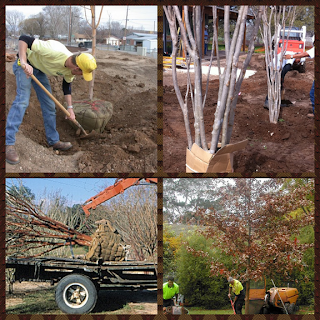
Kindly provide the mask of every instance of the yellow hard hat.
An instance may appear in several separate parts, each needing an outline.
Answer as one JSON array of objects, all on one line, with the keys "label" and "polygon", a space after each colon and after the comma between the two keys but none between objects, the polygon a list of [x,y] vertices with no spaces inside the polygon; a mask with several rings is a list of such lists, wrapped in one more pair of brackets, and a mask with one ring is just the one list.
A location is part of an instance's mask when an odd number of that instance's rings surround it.
[{"label": "yellow hard hat", "polygon": [[87,53],[82,53],[76,57],[76,62],[78,66],[82,71],[84,80],[89,81],[93,80],[92,79],[92,71],[96,69],[97,67],[96,61],[94,57],[91,54]]}]

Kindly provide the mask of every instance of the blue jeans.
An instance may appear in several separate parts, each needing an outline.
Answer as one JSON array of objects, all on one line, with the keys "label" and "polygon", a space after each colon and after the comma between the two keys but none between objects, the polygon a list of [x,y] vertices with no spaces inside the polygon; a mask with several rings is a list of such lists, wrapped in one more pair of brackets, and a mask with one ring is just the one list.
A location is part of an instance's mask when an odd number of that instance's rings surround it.
[{"label": "blue jeans", "polygon": [[[17,88],[16,97],[8,113],[6,127],[6,145],[14,145],[16,140],[15,136],[18,131],[23,119],[26,110],[28,106],[31,92],[31,85],[33,86],[37,95],[41,108],[43,117],[46,136],[48,144],[52,145],[59,141],[59,135],[56,129],[56,113],[55,104],[39,86],[35,82],[30,76],[28,79],[22,68],[18,65],[16,60],[13,66],[13,71],[15,75]],[[38,69],[33,68],[33,74],[44,86],[51,94],[51,89],[49,81],[46,75]]]},{"label": "blue jeans", "polygon": [[314,114],[314,83],[313,81],[312,87],[310,91],[310,99],[312,104],[313,112]]}]

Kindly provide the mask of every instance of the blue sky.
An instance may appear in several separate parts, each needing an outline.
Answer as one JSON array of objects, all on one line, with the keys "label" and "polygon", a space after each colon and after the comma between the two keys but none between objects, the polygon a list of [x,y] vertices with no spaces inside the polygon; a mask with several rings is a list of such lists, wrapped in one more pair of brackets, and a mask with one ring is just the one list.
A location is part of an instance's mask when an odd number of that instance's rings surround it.
[{"label": "blue sky", "polygon": [[47,194],[54,192],[58,192],[65,197],[70,201],[69,205],[78,204],[76,203],[82,204],[91,197],[96,195],[98,193],[114,183],[117,179],[107,178],[6,178],[6,186],[11,186],[12,184],[19,185],[21,183],[25,186],[31,189],[32,193],[34,193],[36,197],[36,201],[42,198],[45,190]]}]

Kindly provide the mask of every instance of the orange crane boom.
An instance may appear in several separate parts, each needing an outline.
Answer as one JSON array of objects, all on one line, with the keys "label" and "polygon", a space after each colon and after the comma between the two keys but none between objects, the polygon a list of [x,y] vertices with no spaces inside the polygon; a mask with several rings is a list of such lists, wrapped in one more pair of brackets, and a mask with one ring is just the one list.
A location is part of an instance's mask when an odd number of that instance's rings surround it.
[{"label": "orange crane boom", "polygon": [[104,202],[110,199],[119,194],[121,194],[128,188],[134,185],[139,185],[141,181],[143,179],[147,182],[153,184],[157,184],[157,178],[128,178],[124,179],[121,179],[116,181],[114,185],[108,187],[96,195],[87,200],[83,206],[82,207],[87,217],[88,216],[90,215],[89,209],[94,209],[99,205]]}]

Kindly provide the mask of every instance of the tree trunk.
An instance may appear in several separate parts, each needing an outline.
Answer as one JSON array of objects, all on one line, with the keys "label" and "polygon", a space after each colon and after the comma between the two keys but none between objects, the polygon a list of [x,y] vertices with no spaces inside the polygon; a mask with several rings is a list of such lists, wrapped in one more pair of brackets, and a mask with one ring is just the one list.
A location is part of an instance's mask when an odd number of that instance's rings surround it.
[{"label": "tree trunk", "polygon": [[[91,24],[87,21],[90,26],[91,26],[92,30],[92,56],[96,57],[96,31],[101,19],[103,9],[103,5],[101,8],[99,19],[97,23],[96,24],[95,10],[95,6],[90,6],[91,14]],[[93,94],[95,75],[95,71],[97,70],[93,70],[92,74],[93,78],[92,79],[89,83],[89,99],[92,100],[93,98]]]},{"label": "tree trunk", "polygon": [[260,6],[258,12],[255,17],[255,23],[248,48],[248,52],[245,60],[241,69],[236,85],[234,95],[231,106],[227,131],[226,140],[226,144],[229,144],[231,139],[234,122],[235,110],[240,90],[241,86],[243,80],[248,66],[254,52],[255,45],[255,41],[257,37],[262,16],[263,8],[263,6]]},{"label": "tree trunk", "polygon": [[[230,82],[227,101],[224,115],[223,122],[222,136],[221,147],[223,147],[226,145],[227,137],[227,128],[229,120],[229,115],[232,101],[234,98],[234,90],[236,79],[238,67],[238,62],[242,44],[244,37],[246,19],[248,10],[248,6],[244,6],[242,12],[240,9],[239,15],[241,14],[240,28],[238,28],[239,31],[237,37],[237,41],[235,50],[234,54],[232,58],[232,73],[231,77]],[[232,36],[235,37],[236,35]]]},{"label": "tree trunk", "polygon": [[249,296],[250,284],[250,280],[247,280],[246,283],[245,301],[245,314],[248,314],[249,312]]},{"label": "tree trunk", "polygon": [[[215,118],[213,127],[210,152],[214,154],[216,153],[218,144],[224,116],[230,86],[232,63],[234,53],[240,26],[242,14],[245,6],[241,6],[238,16],[237,22],[234,33],[231,43],[228,56],[226,56],[226,66],[224,72],[224,77],[223,86],[221,94],[221,97],[218,98],[217,109],[215,114]],[[229,39],[225,39],[225,43],[229,42]]]},{"label": "tree trunk", "polygon": [[[286,40],[283,32],[282,37],[282,44],[287,40],[295,18],[295,11],[296,7],[291,7],[291,5],[287,11],[286,6],[270,6],[272,7],[265,6],[264,8],[262,17],[263,21],[263,39],[265,47],[265,59],[267,68],[267,76],[269,117],[270,122],[276,124],[279,118],[281,102],[281,74],[283,66],[283,59],[288,41],[286,42],[286,46],[283,45],[281,51],[278,55],[278,49],[280,37],[280,30],[285,28],[287,19],[289,22],[289,30],[287,38]],[[272,37],[272,33],[273,27],[275,31]]]},{"label": "tree trunk", "polygon": [[172,40],[172,73],[174,89],[178,99],[179,104],[183,114],[184,122],[187,134],[188,148],[191,149],[193,143],[192,140],[192,136],[190,126],[189,117],[188,113],[187,100],[184,102],[182,97],[177,78],[176,65],[176,58],[178,47],[178,38],[175,14],[173,10],[172,6],[163,6],[168,21]]},{"label": "tree trunk", "polygon": [[[96,34],[95,17],[95,6],[91,6],[92,24],[92,55],[95,56],[96,44]],[[89,84],[89,99],[92,100],[93,98],[94,81],[95,75],[95,69],[93,72],[93,77]]]}]

